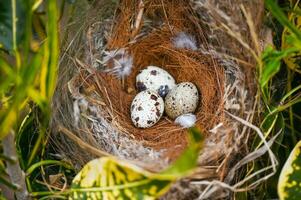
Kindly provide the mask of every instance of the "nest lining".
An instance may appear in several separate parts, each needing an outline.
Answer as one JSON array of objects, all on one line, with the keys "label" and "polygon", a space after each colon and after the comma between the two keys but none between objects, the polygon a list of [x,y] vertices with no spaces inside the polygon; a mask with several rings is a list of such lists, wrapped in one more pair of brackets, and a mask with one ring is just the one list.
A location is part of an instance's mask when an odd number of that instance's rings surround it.
[{"label": "nest lining", "polygon": [[[87,64],[83,61],[76,60],[79,69],[83,68],[78,75],[69,82],[69,91],[75,99],[73,108],[75,124],[77,129],[86,129],[86,136],[78,135],[86,142],[113,154],[119,151],[120,146],[125,145],[128,153],[138,148],[130,148],[136,144],[145,150],[134,155],[138,161],[149,163],[143,158],[146,147],[147,158],[156,165],[156,170],[160,170],[157,163],[167,163],[175,159],[187,145],[186,130],[176,125],[165,116],[155,127],[142,130],[134,127],[129,117],[130,105],[136,92],[131,92],[135,87],[135,77],[140,70],[149,65],[159,66],[171,73],[178,82],[189,81],[196,84],[201,94],[201,104],[196,112],[197,118],[197,124],[206,135],[210,135],[209,130],[219,123],[223,123],[223,106],[224,80],[225,76],[223,67],[217,65],[215,60],[199,51],[188,49],[176,49],[171,41],[180,34],[186,33],[192,36],[199,45],[204,39],[196,18],[191,16],[192,11],[189,2],[179,1],[167,1],[163,4],[159,1],[149,1],[144,6],[146,19],[153,21],[156,26],[151,29],[142,26],[140,30],[147,30],[141,34],[136,30],[136,36],[132,34],[130,19],[134,17],[132,13],[133,7],[139,8],[138,2],[128,1],[122,1],[119,11],[113,25],[112,31],[108,34],[106,47],[102,46],[106,41],[99,42],[99,35],[103,36],[103,27],[104,23],[92,24],[87,34],[87,47],[84,55],[89,55]],[[104,71],[89,67],[95,65],[92,61],[103,56],[101,49],[116,51],[123,48],[134,58],[132,73],[123,82],[114,76],[104,72],[110,65],[104,67]],[[112,149],[105,139],[116,133],[119,139],[110,141],[118,144],[116,149]],[[123,154],[122,158],[134,159]],[[152,15],[161,16],[158,20]],[[111,133],[106,136],[102,133]],[[102,28],[97,30],[93,28]]]},{"label": "nest lining", "polygon": [[[111,33],[108,39],[107,49],[115,49],[126,48],[128,52],[133,58],[134,62],[132,72],[125,80],[124,89],[119,81],[115,78],[106,74],[100,75],[102,80],[109,85],[104,88],[109,88],[113,91],[117,91],[118,96],[111,98],[113,110],[117,110],[116,115],[121,126],[125,128],[137,140],[142,141],[144,145],[149,146],[157,150],[165,150],[164,156],[173,161],[182,151],[186,146],[186,130],[181,128],[165,117],[155,126],[149,129],[142,130],[134,127],[130,121],[129,114],[130,104],[135,94],[127,94],[128,88],[135,88],[135,77],[139,71],[147,66],[152,65],[159,66],[171,73],[177,82],[189,81],[196,84],[201,94],[201,102],[197,114],[197,124],[205,135],[217,122],[222,120],[222,115],[221,111],[223,107],[222,101],[223,91],[224,73],[222,67],[218,66],[211,57],[205,56],[200,52],[189,49],[177,49],[173,42],[178,36],[184,33],[190,35],[194,38],[197,43],[201,43],[203,39],[198,26],[198,21],[192,17],[193,12],[188,1],[154,1],[146,1],[144,7],[143,19],[137,27],[132,30],[129,18],[139,20],[133,13],[133,7],[139,13],[140,6],[138,2],[132,1],[122,1]],[[152,29],[144,28],[150,24],[143,25],[146,19],[152,23]],[[119,114],[119,110],[124,111]]]},{"label": "nest lining", "polygon": [[[85,23],[83,40],[79,40],[78,45],[70,56],[63,61],[65,68],[61,67],[60,83],[54,98],[54,112],[52,125],[55,136],[56,144],[67,159],[77,156],[76,164],[79,168],[98,154],[91,150],[84,150],[63,134],[61,130],[56,128],[63,126],[70,130],[84,142],[95,148],[116,156],[133,161],[142,166],[154,171],[158,171],[165,167],[180,154],[187,144],[186,137],[186,130],[176,125],[165,116],[155,127],[143,130],[135,128],[131,122],[129,114],[131,102],[136,93],[135,88],[135,77],[139,71],[149,65],[156,65],[165,69],[173,75],[177,82],[190,81],[196,84],[201,94],[202,101],[196,113],[197,117],[197,125],[206,136],[205,146],[199,157],[199,168],[190,180],[214,179],[225,180],[229,183],[233,180],[235,176],[228,176],[229,168],[238,160],[237,153],[243,154],[245,147],[243,141],[248,138],[251,131],[225,113],[229,112],[248,120],[253,120],[254,99],[252,97],[254,89],[254,82],[251,65],[255,64],[250,56],[245,54],[235,40],[227,38],[226,34],[209,26],[214,24],[210,15],[216,11],[216,7],[210,8],[206,2],[200,1],[159,0],[145,1],[143,8],[140,1],[123,0],[118,4],[117,9],[111,9],[110,17],[97,18],[94,12],[89,13]],[[129,76],[121,76],[117,73],[115,64],[105,55],[119,59],[115,52],[120,52],[133,64]],[[205,188],[201,185],[191,185],[189,180],[187,186],[177,185],[172,189],[177,191],[177,196],[188,194],[192,191],[199,195]],[[178,48],[174,41],[182,35],[188,35],[187,39],[198,47],[196,51],[192,44],[185,48]],[[111,1],[104,0],[94,4],[92,10],[100,12],[96,8],[105,8]],[[209,31],[213,31],[216,37],[221,37],[225,44],[221,45],[219,38],[215,38]],[[164,198],[171,199],[174,194],[168,193]],[[201,15],[204,9],[213,12]],[[225,56],[229,50],[232,57]],[[246,66],[239,61],[245,61]]]},{"label": "nest lining", "polygon": [[[175,41],[183,38],[197,45],[203,42],[203,37],[200,33],[197,18],[191,16],[192,11],[188,1],[167,1],[163,4],[159,1],[147,1],[144,6],[144,14],[148,20],[158,24],[151,29],[145,28],[143,22],[132,31],[129,17],[134,19],[133,8],[139,9],[139,3],[131,1],[122,1],[111,29],[106,39],[103,33],[99,33],[98,27],[103,32],[103,23],[92,24],[87,35],[87,47],[84,55],[88,55],[88,62],[76,60],[78,67],[87,68],[92,72],[92,76],[86,72],[82,72],[69,83],[69,90],[74,98],[82,98],[86,100],[75,101],[75,124],[78,124],[80,112],[79,103],[84,107],[88,107],[89,103],[96,106],[89,109],[102,120],[93,120],[88,118],[92,124],[96,122],[92,127],[92,134],[96,141],[102,143],[102,149],[105,144],[101,140],[102,134],[98,135],[99,131],[95,130],[99,123],[109,131],[117,132],[121,135],[126,135],[143,146],[159,153],[162,158],[157,160],[161,162],[171,162],[179,156],[187,144],[187,130],[178,126],[165,116],[154,127],[142,130],[134,127],[129,116],[131,102],[136,94],[135,85],[135,78],[139,71],[150,65],[159,66],[167,71],[179,82],[189,81],[194,83],[198,88],[201,94],[201,102],[196,112],[197,120],[196,125],[202,130],[204,135],[208,135],[210,129],[219,122],[223,121],[223,111],[224,69],[216,64],[215,60],[194,49],[184,48],[177,48]],[[130,56],[129,62],[133,65],[129,76],[119,78],[108,72],[115,72],[114,60]],[[95,60],[107,61],[104,65],[98,66],[99,71],[88,66],[96,66]],[[104,57],[103,50],[109,53],[109,58]],[[154,13],[163,18],[155,20]],[[163,11],[168,18],[162,17]],[[128,146],[133,145],[129,142]],[[157,166],[155,170],[159,170]]]}]

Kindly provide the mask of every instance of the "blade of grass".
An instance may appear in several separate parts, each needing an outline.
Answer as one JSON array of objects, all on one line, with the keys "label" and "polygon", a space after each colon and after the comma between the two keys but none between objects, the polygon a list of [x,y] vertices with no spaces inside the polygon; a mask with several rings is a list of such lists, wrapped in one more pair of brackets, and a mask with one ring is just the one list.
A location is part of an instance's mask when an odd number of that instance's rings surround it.
[{"label": "blade of grass", "polygon": [[301,90],[301,85],[300,85],[296,87],[295,88],[290,90],[281,100],[282,104],[284,102],[296,92],[299,90]]},{"label": "blade of grass", "polygon": [[15,54],[16,63],[17,69],[20,69],[21,65],[21,60],[20,55],[17,48],[17,22],[16,5],[16,0],[11,0],[12,14],[12,26],[13,42],[13,50]]},{"label": "blade of grass", "polygon": [[26,174],[27,176],[31,174],[35,170],[40,167],[46,165],[59,165],[64,167],[68,169],[74,169],[71,166],[66,163],[62,162],[63,161],[51,160],[43,160],[41,161],[36,163],[32,165],[26,170]]},{"label": "blade of grass", "polygon": [[41,79],[41,94],[48,98],[51,98],[55,88],[58,59],[58,53],[59,55],[58,48],[57,17],[57,6],[56,1],[48,1],[48,18],[51,19],[47,21],[47,37],[46,44],[44,50],[45,59],[43,65],[42,64]]},{"label": "blade of grass", "polygon": [[[288,68],[287,70],[288,72],[287,77],[288,81],[287,86],[287,91],[291,91],[281,100],[284,101],[285,101],[288,96],[289,101],[291,101],[292,100],[291,95],[292,94],[296,91],[297,91],[296,88],[293,90],[292,89],[292,74],[290,70]],[[297,143],[297,140],[295,132],[294,124],[293,111],[293,107],[289,107],[289,122],[291,129],[290,127],[292,140],[294,143]]]},{"label": "blade of grass", "polygon": [[265,0],[265,3],[267,7],[269,10],[273,15],[281,24],[289,29],[298,39],[299,40],[301,40],[301,31],[288,20],[286,16],[277,4],[275,0]]}]

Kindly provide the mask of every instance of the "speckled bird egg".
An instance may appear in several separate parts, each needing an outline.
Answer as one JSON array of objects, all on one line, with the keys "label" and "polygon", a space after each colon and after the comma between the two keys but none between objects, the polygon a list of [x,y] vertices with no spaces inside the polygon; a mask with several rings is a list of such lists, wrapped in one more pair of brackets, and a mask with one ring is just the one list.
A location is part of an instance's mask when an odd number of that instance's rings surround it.
[{"label": "speckled bird egg", "polygon": [[166,71],[158,67],[154,66],[149,66],[145,69],[144,69],[137,75],[136,80],[136,86],[138,91],[143,91],[147,89],[150,89],[154,91],[157,91],[160,96],[164,98],[170,90],[176,86],[176,84],[174,78]]},{"label": "speckled bird egg", "polygon": [[189,113],[194,113],[198,105],[199,101],[199,95],[197,87],[192,83],[190,82],[182,82],[184,83],[177,84],[167,95],[165,99],[165,111],[168,116],[173,119],[174,119],[181,115]]},{"label": "speckled bird egg", "polygon": [[150,90],[146,90],[137,94],[133,101],[131,105],[131,118],[134,125],[139,128],[148,128],[154,125],[159,121],[162,116],[164,112],[164,102],[162,98],[157,93],[157,92]]}]

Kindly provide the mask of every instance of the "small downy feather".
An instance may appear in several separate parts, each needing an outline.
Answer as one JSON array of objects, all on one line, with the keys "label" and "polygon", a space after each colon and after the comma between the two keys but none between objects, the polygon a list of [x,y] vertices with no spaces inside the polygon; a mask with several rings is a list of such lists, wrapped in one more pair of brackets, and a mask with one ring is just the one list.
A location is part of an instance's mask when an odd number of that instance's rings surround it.
[{"label": "small downy feather", "polygon": [[194,126],[196,122],[197,118],[196,120],[196,115],[189,113],[187,114],[185,114],[181,115],[175,119],[175,123],[178,124],[184,128],[189,128]]},{"label": "small downy feather", "polygon": [[176,36],[171,39],[173,46],[178,49],[183,49],[198,50],[196,41],[194,37],[184,32],[181,32],[176,35]]},{"label": "small downy feather", "polygon": [[108,69],[104,71],[114,75],[120,79],[122,79],[127,76],[129,76],[132,70],[133,64],[133,57],[127,53],[126,49],[122,48],[123,49],[114,50],[105,52],[106,55],[104,56],[103,61],[104,64],[108,64],[109,62],[113,61],[113,67],[109,69]]}]

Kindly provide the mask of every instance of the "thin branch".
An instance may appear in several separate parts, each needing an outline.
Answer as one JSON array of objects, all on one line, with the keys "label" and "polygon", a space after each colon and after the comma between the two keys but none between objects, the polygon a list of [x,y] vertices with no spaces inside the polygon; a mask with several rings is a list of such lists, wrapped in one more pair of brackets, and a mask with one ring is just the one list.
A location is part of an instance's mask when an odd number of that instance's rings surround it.
[{"label": "thin branch", "polygon": [[100,157],[107,156],[112,156],[111,154],[107,153],[96,148],[86,143],[79,138],[73,133],[67,129],[61,126],[59,128],[59,132],[61,132],[65,134],[69,138],[75,142],[83,149],[95,155]]},{"label": "thin branch", "polygon": [[144,6],[143,0],[140,0],[138,8],[139,10],[138,15],[137,15],[135,23],[133,32],[132,33],[132,38],[134,38],[137,34],[138,33],[142,23],[142,20],[145,7]]}]

